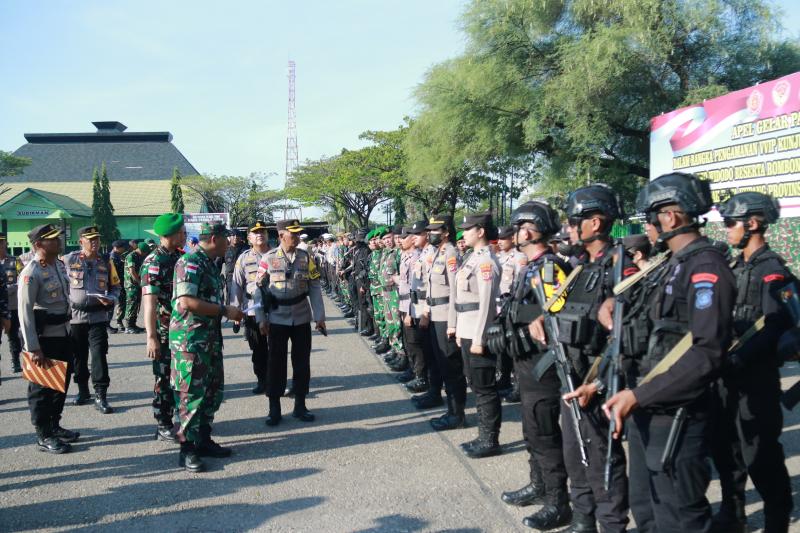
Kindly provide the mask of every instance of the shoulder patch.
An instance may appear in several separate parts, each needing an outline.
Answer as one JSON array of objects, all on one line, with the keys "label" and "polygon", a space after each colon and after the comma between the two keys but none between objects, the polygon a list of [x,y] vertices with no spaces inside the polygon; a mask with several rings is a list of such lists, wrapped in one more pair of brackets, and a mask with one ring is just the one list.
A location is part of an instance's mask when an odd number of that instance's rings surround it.
[{"label": "shoulder patch", "polygon": [[768,283],[774,281],[783,281],[786,277],[782,274],[770,274],[763,277],[763,281],[764,283]]},{"label": "shoulder patch", "polygon": [[148,274],[154,275],[158,275],[160,271],[160,266],[157,264],[150,264],[148,267]]},{"label": "shoulder patch", "polygon": [[452,257],[447,260],[447,264],[450,271],[451,272],[455,272],[457,269],[457,259],[456,257]]},{"label": "shoulder patch", "polygon": [[481,276],[484,281],[488,281],[492,279],[492,271],[493,269],[491,263],[482,263],[480,267]]},{"label": "shoulder patch", "polygon": [[198,265],[194,263],[187,263],[185,267],[185,270],[190,273],[196,273],[198,268]]},{"label": "shoulder patch", "polygon": [[707,282],[712,283],[716,283],[718,280],[718,275],[711,273],[698,273],[692,275],[691,280],[692,283]]},{"label": "shoulder patch", "polygon": [[710,307],[712,303],[713,299],[713,288],[702,288],[696,292],[695,299],[695,308],[699,310],[705,309]]}]

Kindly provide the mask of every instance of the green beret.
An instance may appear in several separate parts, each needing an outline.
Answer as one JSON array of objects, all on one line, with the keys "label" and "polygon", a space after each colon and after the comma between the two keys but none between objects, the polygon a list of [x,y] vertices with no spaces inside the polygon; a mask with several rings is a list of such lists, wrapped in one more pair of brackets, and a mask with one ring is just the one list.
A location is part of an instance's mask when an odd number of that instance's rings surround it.
[{"label": "green beret", "polygon": [[464,231],[462,230],[460,231],[458,231],[456,235],[456,241],[461,240],[463,237]]},{"label": "green beret", "polygon": [[368,232],[365,238],[367,241],[371,240],[374,236],[374,230],[372,230]]},{"label": "green beret", "polygon": [[165,237],[178,232],[184,224],[184,219],[182,214],[176,213],[165,213],[156,218],[153,227],[153,231],[159,236]]},{"label": "green beret", "polygon": [[137,247],[140,252],[147,253],[151,251],[151,249],[148,243],[143,241],[139,243],[138,243]]},{"label": "green beret", "polygon": [[378,229],[378,235],[379,237],[383,237],[388,233],[388,229],[387,226],[380,226]]}]

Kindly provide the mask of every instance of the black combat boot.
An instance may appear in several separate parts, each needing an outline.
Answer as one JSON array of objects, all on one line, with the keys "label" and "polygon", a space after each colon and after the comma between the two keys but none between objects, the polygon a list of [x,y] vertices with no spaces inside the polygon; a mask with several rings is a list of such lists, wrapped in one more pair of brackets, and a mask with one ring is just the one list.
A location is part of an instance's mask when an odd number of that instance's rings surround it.
[{"label": "black combat boot", "polygon": [[376,354],[381,355],[391,350],[391,347],[386,339],[382,339],[379,343],[374,346],[373,349]]},{"label": "black combat boot", "polygon": [[94,404],[96,409],[103,414],[109,414],[114,412],[114,409],[108,403],[105,390],[97,390],[95,396]]},{"label": "black combat boot", "polygon": [[484,458],[498,455],[502,453],[498,438],[500,433],[489,425],[488,414],[484,409],[479,409],[478,413],[479,419],[479,435],[477,441],[474,445],[463,448],[467,456],[474,459]]},{"label": "black combat boot", "polygon": [[266,425],[271,426],[276,426],[282,421],[280,398],[275,398],[269,397],[269,410],[268,415],[266,421]]},{"label": "black combat boot", "polygon": [[12,353],[12,369],[13,373],[19,373],[23,370],[22,369],[20,361],[20,353],[15,353],[17,354]]},{"label": "black combat boot", "polygon": [[52,425],[52,436],[62,441],[62,442],[69,443],[77,441],[80,436],[80,433],[76,431],[72,431],[61,427],[59,421],[54,421]]},{"label": "black combat boot", "polygon": [[296,394],[295,399],[295,403],[293,411],[292,416],[304,422],[311,422],[315,420],[315,416],[306,408],[305,401],[305,396],[300,394]]},{"label": "black combat boot", "polygon": [[49,425],[47,426],[36,427],[37,439],[37,444],[40,451],[55,454],[61,454],[71,452],[71,445],[62,441],[53,435],[52,429]]},{"label": "black combat boot", "polygon": [[735,497],[723,500],[718,512],[712,518],[712,533],[745,533],[747,530],[747,522],[745,508],[745,503],[740,497],[734,496]]},{"label": "black combat boot", "polygon": [[426,409],[435,408],[440,406],[444,403],[440,393],[431,393],[430,392],[412,397],[412,401],[417,409]]},{"label": "black combat boot", "polygon": [[196,446],[196,454],[202,457],[207,457],[224,458],[229,457],[232,453],[232,449],[223,447],[211,439],[211,434],[212,430],[210,425],[204,425],[199,428],[201,439],[200,444]]},{"label": "black combat boot", "polygon": [[521,507],[540,503],[545,494],[545,488],[540,469],[536,467],[531,475],[531,482],[525,486],[515,491],[506,492],[502,493],[501,497],[502,501],[509,505]]},{"label": "black combat boot", "polygon": [[534,514],[523,519],[523,524],[528,527],[544,531],[552,529],[560,528],[570,523],[573,517],[572,511],[569,504],[569,498],[566,490],[562,489],[552,494],[546,496],[544,505]]},{"label": "black combat boot", "polygon": [[397,381],[400,383],[407,383],[415,379],[415,375],[412,369],[408,368],[402,373],[396,377]]},{"label": "black combat boot", "polygon": [[598,532],[594,515],[588,515],[574,511],[572,521],[568,530],[569,533],[596,533]]},{"label": "black combat boot", "polygon": [[190,472],[201,472],[205,470],[205,465],[198,454],[194,444],[189,442],[182,442],[179,455],[179,466]]},{"label": "black combat boot", "polygon": [[178,443],[179,441],[173,429],[173,425],[170,423],[165,424],[159,424],[156,430],[155,436],[155,440],[164,441],[162,442]]},{"label": "black combat boot", "polygon": [[368,329],[364,329],[359,332],[360,336],[369,338],[370,337],[374,334],[372,330]]},{"label": "black combat boot", "polygon": [[380,338],[378,334],[377,333],[373,333],[367,337],[367,340],[371,342],[375,342],[376,341]]},{"label": "black combat boot", "polygon": [[256,395],[263,394],[265,393],[266,389],[265,381],[263,379],[259,379],[255,387],[251,390],[252,394]]},{"label": "black combat boot", "polygon": [[424,392],[429,389],[429,385],[427,379],[423,377],[418,377],[405,384],[406,389],[410,392],[415,393],[419,393]]},{"label": "black combat boot", "polygon": [[448,411],[441,417],[429,421],[434,430],[441,431],[451,430],[465,427],[464,403],[456,400],[452,395],[448,395],[447,398]]},{"label": "black combat boot", "polygon": [[91,404],[92,400],[91,394],[89,389],[88,384],[78,384],[79,391],[72,403],[77,406],[86,405]]},{"label": "black combat boot", "polygon": [[389,364],[389,369],[394,372],[402,372],[408,369],[409,365],[407,357],[402,355],[398,355],[397,361],[395,363]]}]

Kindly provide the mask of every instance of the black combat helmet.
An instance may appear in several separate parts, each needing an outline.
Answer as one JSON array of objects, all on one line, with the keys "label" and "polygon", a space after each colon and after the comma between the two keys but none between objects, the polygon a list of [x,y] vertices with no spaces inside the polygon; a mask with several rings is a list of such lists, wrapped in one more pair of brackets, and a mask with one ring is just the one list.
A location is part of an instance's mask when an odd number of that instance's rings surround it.
[{"label": "black combat helmet", "polygon": [[577,189],[569,195],[565,209],[568,218],[584,218],[591,214],[600,213],[612,220],[624,218],[624,216],[619,198],[612,188],[605,184],[599,183]]},{"label": "black combat helmet", "polygon": [[722,217],[740,220],[745,220],[754,215],[759,215],[763,217],[766,224],[771,224],[776,222],[779,217],[780,207],[778,201],[770,195],[757,192],[743,192],[734,195],[719,206],[719,212]]},{"label": "black combat helmet", "polygon": [[735,247],[742,249],[746,247],[753,233],[764,233],[767,225],[776,222],[780,215],[780,207],[778,201],[771,196],[757,192],[744,192],[736,194],[719,206],[719,212],[722,218],[746,221],[752,216],[760,216],[764,218],[763,223],[758,223],[757,229],[751,230],[746,223],[745,230],[740,240]]},{"label": "black combat helmet", "polygon": [[696,217],[706,213],[711,209],[713,203],[708,182],[700,179],[695,175],[677,172],[663,175],[650,182],[639,192],[636,202],[636,208],[639,213],[646,214],[666,205],[677,205],[689,216]]},{"label": "black combat helmet", "polygon": [[[652,248],[656,252],[661,252],[667,249],[667,241],[678,235],[695,231],[704,224],[696,220],[699,216],[708,212],[713,204],[709,184],[695,175],[677,172],[663,175],[650,182],[639,192],[636,202],[637,211],[645,215],[648,222],[658,230],[658,237]],[[677,205],[687,215],[695,219],[692,223],[663,233],[658,217],[658,209],[668,205]]]},{"label": "black combat helmet", "polygon": [[513,212],[511,218],[511,224],[517,227],[524,222],[531,222],[535,224],[539,232],[546,236],[554,235],[560,231],[561,227],[558,215],[556,211],[544,202],[536,201],[529,201],[520,205]]}]

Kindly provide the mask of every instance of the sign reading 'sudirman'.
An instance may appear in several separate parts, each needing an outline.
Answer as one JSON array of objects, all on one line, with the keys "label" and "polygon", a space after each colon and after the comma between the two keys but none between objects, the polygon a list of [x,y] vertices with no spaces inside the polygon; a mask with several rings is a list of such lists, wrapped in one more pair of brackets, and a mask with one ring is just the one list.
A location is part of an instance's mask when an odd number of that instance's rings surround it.
[{"label": "sign reading 'sudirman'", "polygon": [[654,117],[651,121],[650,154],[650,179],[673,171],[690,172],[709,180],[715,201],[720,201],[737,192],[756,191],[770,194],[780,199],[783,216],[800,216],[800,72],[738,91]]}]

